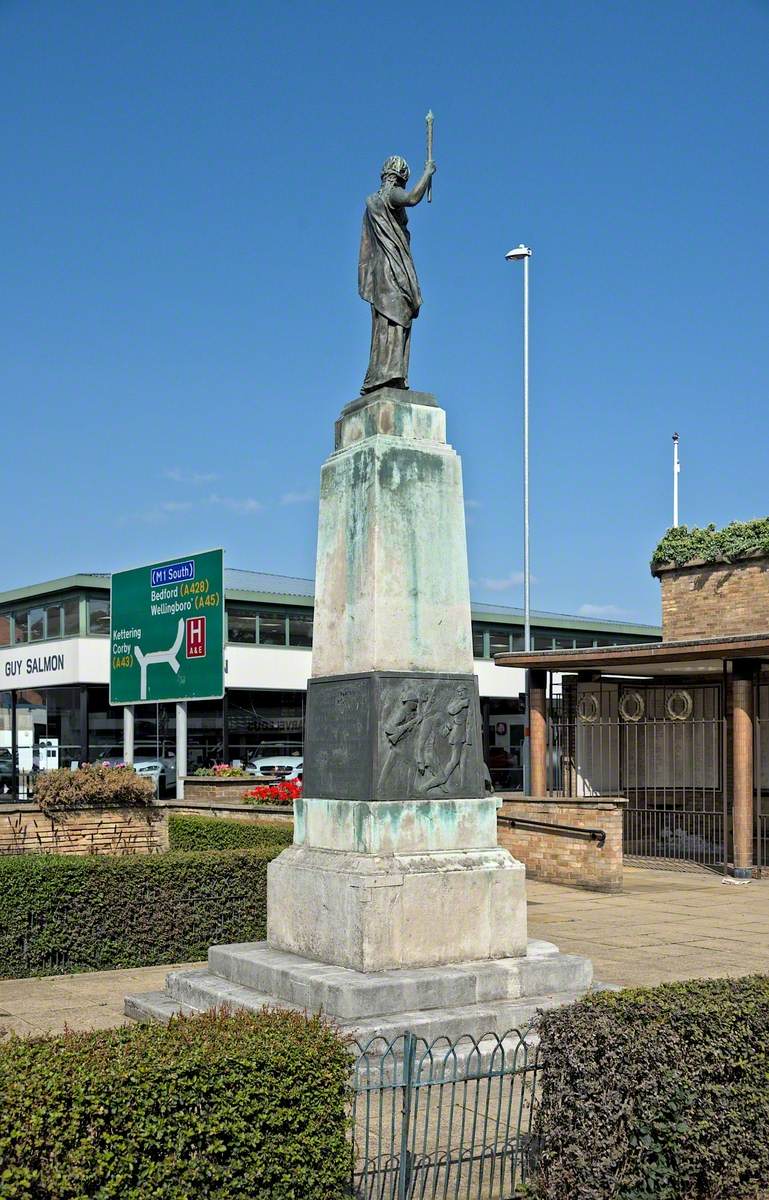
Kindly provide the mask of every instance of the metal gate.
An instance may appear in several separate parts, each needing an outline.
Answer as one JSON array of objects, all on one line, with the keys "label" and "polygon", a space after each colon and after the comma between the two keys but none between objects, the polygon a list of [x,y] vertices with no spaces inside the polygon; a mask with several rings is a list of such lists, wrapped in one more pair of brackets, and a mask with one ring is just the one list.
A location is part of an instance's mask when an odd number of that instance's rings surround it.
[{"label": "metal gate", "polygon": [[761,683],[756,686],[754,692],[754,812],[755,816],[754,861],[756,867],[762,875],[766,875],[769,868],[769,685]]},{"label": "metal gate", "polygon": [[538,1076],[538,1044],[530,1031],[511,1031],[501,1037],[491,1034],[478,1041],[467,1035],[453,1042],[443,1037],[431,1043],[408,1032],[389,1042],[377,1038],[361,1047],[355,1066],[352,1129],[354,1144],[353,1195],[361,1200],[431,1200],[462,1197],[469,1200],[512,1200],[525,1181],[534,1158],[533,1118]]},{"label": "metal gate", "polygon": [[569,720],[551,726],[550,768],[554,794],[590,797],[613,796],[627,799],[624,815],[624,856],[680,864],[690,863],[726,869],[730,848],[731,811],[725,777],[727,728],[721,684],[668,685],[603,681],[599,684],[580,685],[571,698]]}]

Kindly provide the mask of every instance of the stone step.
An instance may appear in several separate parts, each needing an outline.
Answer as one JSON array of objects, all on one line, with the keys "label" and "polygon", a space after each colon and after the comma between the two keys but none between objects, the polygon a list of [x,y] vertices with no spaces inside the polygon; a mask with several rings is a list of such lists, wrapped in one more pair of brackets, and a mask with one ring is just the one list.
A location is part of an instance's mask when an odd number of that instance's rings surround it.
[{"label": "stone step", "polygon": [[552,943],[531,940],[526,957],[367,973],[316,962],[287,952],[271,949],[266,942],[216,946],[209,949],[209,973],[227,982],[308,1011],[321,1011],[344,1024],[395,1012],[443,1009],[496,1002],[504,1003],[542,994],[585,991],[591,986],[592,972],[590,961],[580,956],[560,954]]},{"label": "stone step", "polygon": [[[424,1010],[402,1010],[363,1020],[340,1021],[341,1028],[352,1034],[361,1045],[376,1039],[390,1040],[409,1030],[429,1042],[439,1037],[454,1039],[464,1036],[480,1039],[487,1034],[502,1035],[513,1029],[524,1030],[536,1016],[537,1011],[571,1003],[584,994],[584,989],[553,992],[514,1001],[451,1006]],[[126,998],[126,1014],[147,1020],[147,1014],[165,1020],[176,1012],[201,1012],[214,1007],[240,1008],[256,1012],[266,1006],[303,1011],[302,1007],[275,1000],[271,995],[224,980],[203,969],[169,972],[166,993],[153,993]]]},{"label": "stone step", "polygon": [[165,991],[151,991],[145,993],[129,994],[124,997],[124,1012],[126,1016],[140,1022],[155,1022],[166,1025],[172,1017],[180,1015],[184,1010],[184,1006],[174,999]]},{"label": "stone step", "polygon": [[305,1010],[303,1006],[292,1004],[265,992],[237,984],[213,974],[205,969],[170,971],[166,980],[166,994],[175,1002],[189,1010],[201,1012],[214,1007],[242,1008],[251,1011],[259,1011],[264,1007]]},{"label": "stone step", "polygon": [[539,1011],[570,1004],[583,996],[585,991],[567,991],[506,1003],[490,1005],[479,1004],[448,1009],[436,1009],[389,1014],[370,1021],[344,1024],[342,1028],[352,1033],[361,1049],[370,1045],[374,1052],[381,1051],[381,1044],[409,1031],[429,1044],[441,1038],[455,1043],[459,1039],[466,1039],[469,1047],[472,1039],[479,1042],[487,1035],[502,1036],[514,1030],[524,1034]]}]

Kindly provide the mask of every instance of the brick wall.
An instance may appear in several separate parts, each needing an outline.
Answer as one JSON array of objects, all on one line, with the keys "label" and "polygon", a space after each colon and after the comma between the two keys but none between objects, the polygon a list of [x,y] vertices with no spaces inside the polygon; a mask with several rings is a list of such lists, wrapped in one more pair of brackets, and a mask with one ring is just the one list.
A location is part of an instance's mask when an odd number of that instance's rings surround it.
[{"label": "brick wall", "polygon": [[168,813],[214,817],[230,820],[240,820],[250,823],[263,823],[272,824],[276,822],[293,822],[293,805],[274,806],[238,804],[235,799],[219,801],[207,798],[201,800],[189,796],[187,783],[185,785],[185,797],[184,801],[170,800],[161,802],[163,809]]},{"label": "brick wall", "polygon": [[239,804],[244,793],[252,789],[257,783],[256,779],[239,778],[229,779],[224,778],[187,776],[184,780],[184,795],[187,800],[206,802],[228,802]]},{"label": "brick wall", "polygon": [[690,564],[682,568],[664,567],[655,570],[661,581],[663,638],[667,640],[724,636],[745,633],[761,633],[769,631],[769,557],[754,557],[732,563]]},{"label": "brick wall", "polygon": [[623,837],[623,815],[624,801],[604,798],[599,800],[507,798],[499,811],[501,815],[545,823],[604,830],[607,836],[603,848],[595,841],[559,834],[525,830],[500,823],[498,827],[498,843],[510,851],[515,858],[524,863],[529,878],[606,892],[622,891]]},{"label": "brick wall", "polygon": [[45,853],[84,854],[138,854],[155,853],[168,849],[168,828],[166,816],[156,809],[81,810],[59,816],[54,820],[46,816],[35,806],[30,804],[0,810],[0,854]]}]

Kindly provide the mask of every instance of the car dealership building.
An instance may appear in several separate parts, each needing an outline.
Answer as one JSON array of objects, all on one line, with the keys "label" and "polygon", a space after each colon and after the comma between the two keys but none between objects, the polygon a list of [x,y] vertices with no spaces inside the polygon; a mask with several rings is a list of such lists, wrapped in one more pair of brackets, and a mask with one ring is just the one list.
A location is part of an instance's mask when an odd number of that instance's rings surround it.
[{"label": "car dealership building", "polygon": [[[110,575],[78,574],[0,593],[0,749],[8,761],[15,755],[19,772],[94,760],[123,746],[124,709],[109,705],[110,631]],[[226,568],[225,573],[226,638],[225,665],[226,693],[221,700],[188,703],[188,771],[218,761],[250,761],[261,755],[302,753],[306,686],[310,674],[313,625],[313,581]],[[522,784],[522,747],[525,723],[525,672],[495,667],[494,654],[523,650],[523,613],[519,609],[472,603],[472,620],[475,666],[481,697],[485,756],[497,787],[514,788]],[[661,635],[657,627],[537,612],[532,615],[532,648],[562,650],[650,642]],[[134,717],[135,756],[172,756],[175,752],[175,704],[137,704]],[[0,799],[10,797],[9,782],[0,774]]]}]

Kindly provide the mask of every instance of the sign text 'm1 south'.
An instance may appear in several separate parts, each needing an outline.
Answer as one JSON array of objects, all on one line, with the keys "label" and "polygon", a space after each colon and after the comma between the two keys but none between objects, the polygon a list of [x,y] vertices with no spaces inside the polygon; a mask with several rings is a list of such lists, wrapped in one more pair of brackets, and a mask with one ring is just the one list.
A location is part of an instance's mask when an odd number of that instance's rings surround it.
[{"label": "sign text 'm1 south'", "polygon": [[111,587],[110,704],[119,704],[222,698],[224,691],[224,615],[223,550],[214,550],[112,574]]},{"label": "sign text 'm1 south'", "polygon": [[195,559],[190,559],[152,568],[151,573],[151,579],[153,587],[158,587],[166,584],[187,581],[195,579]]}]

